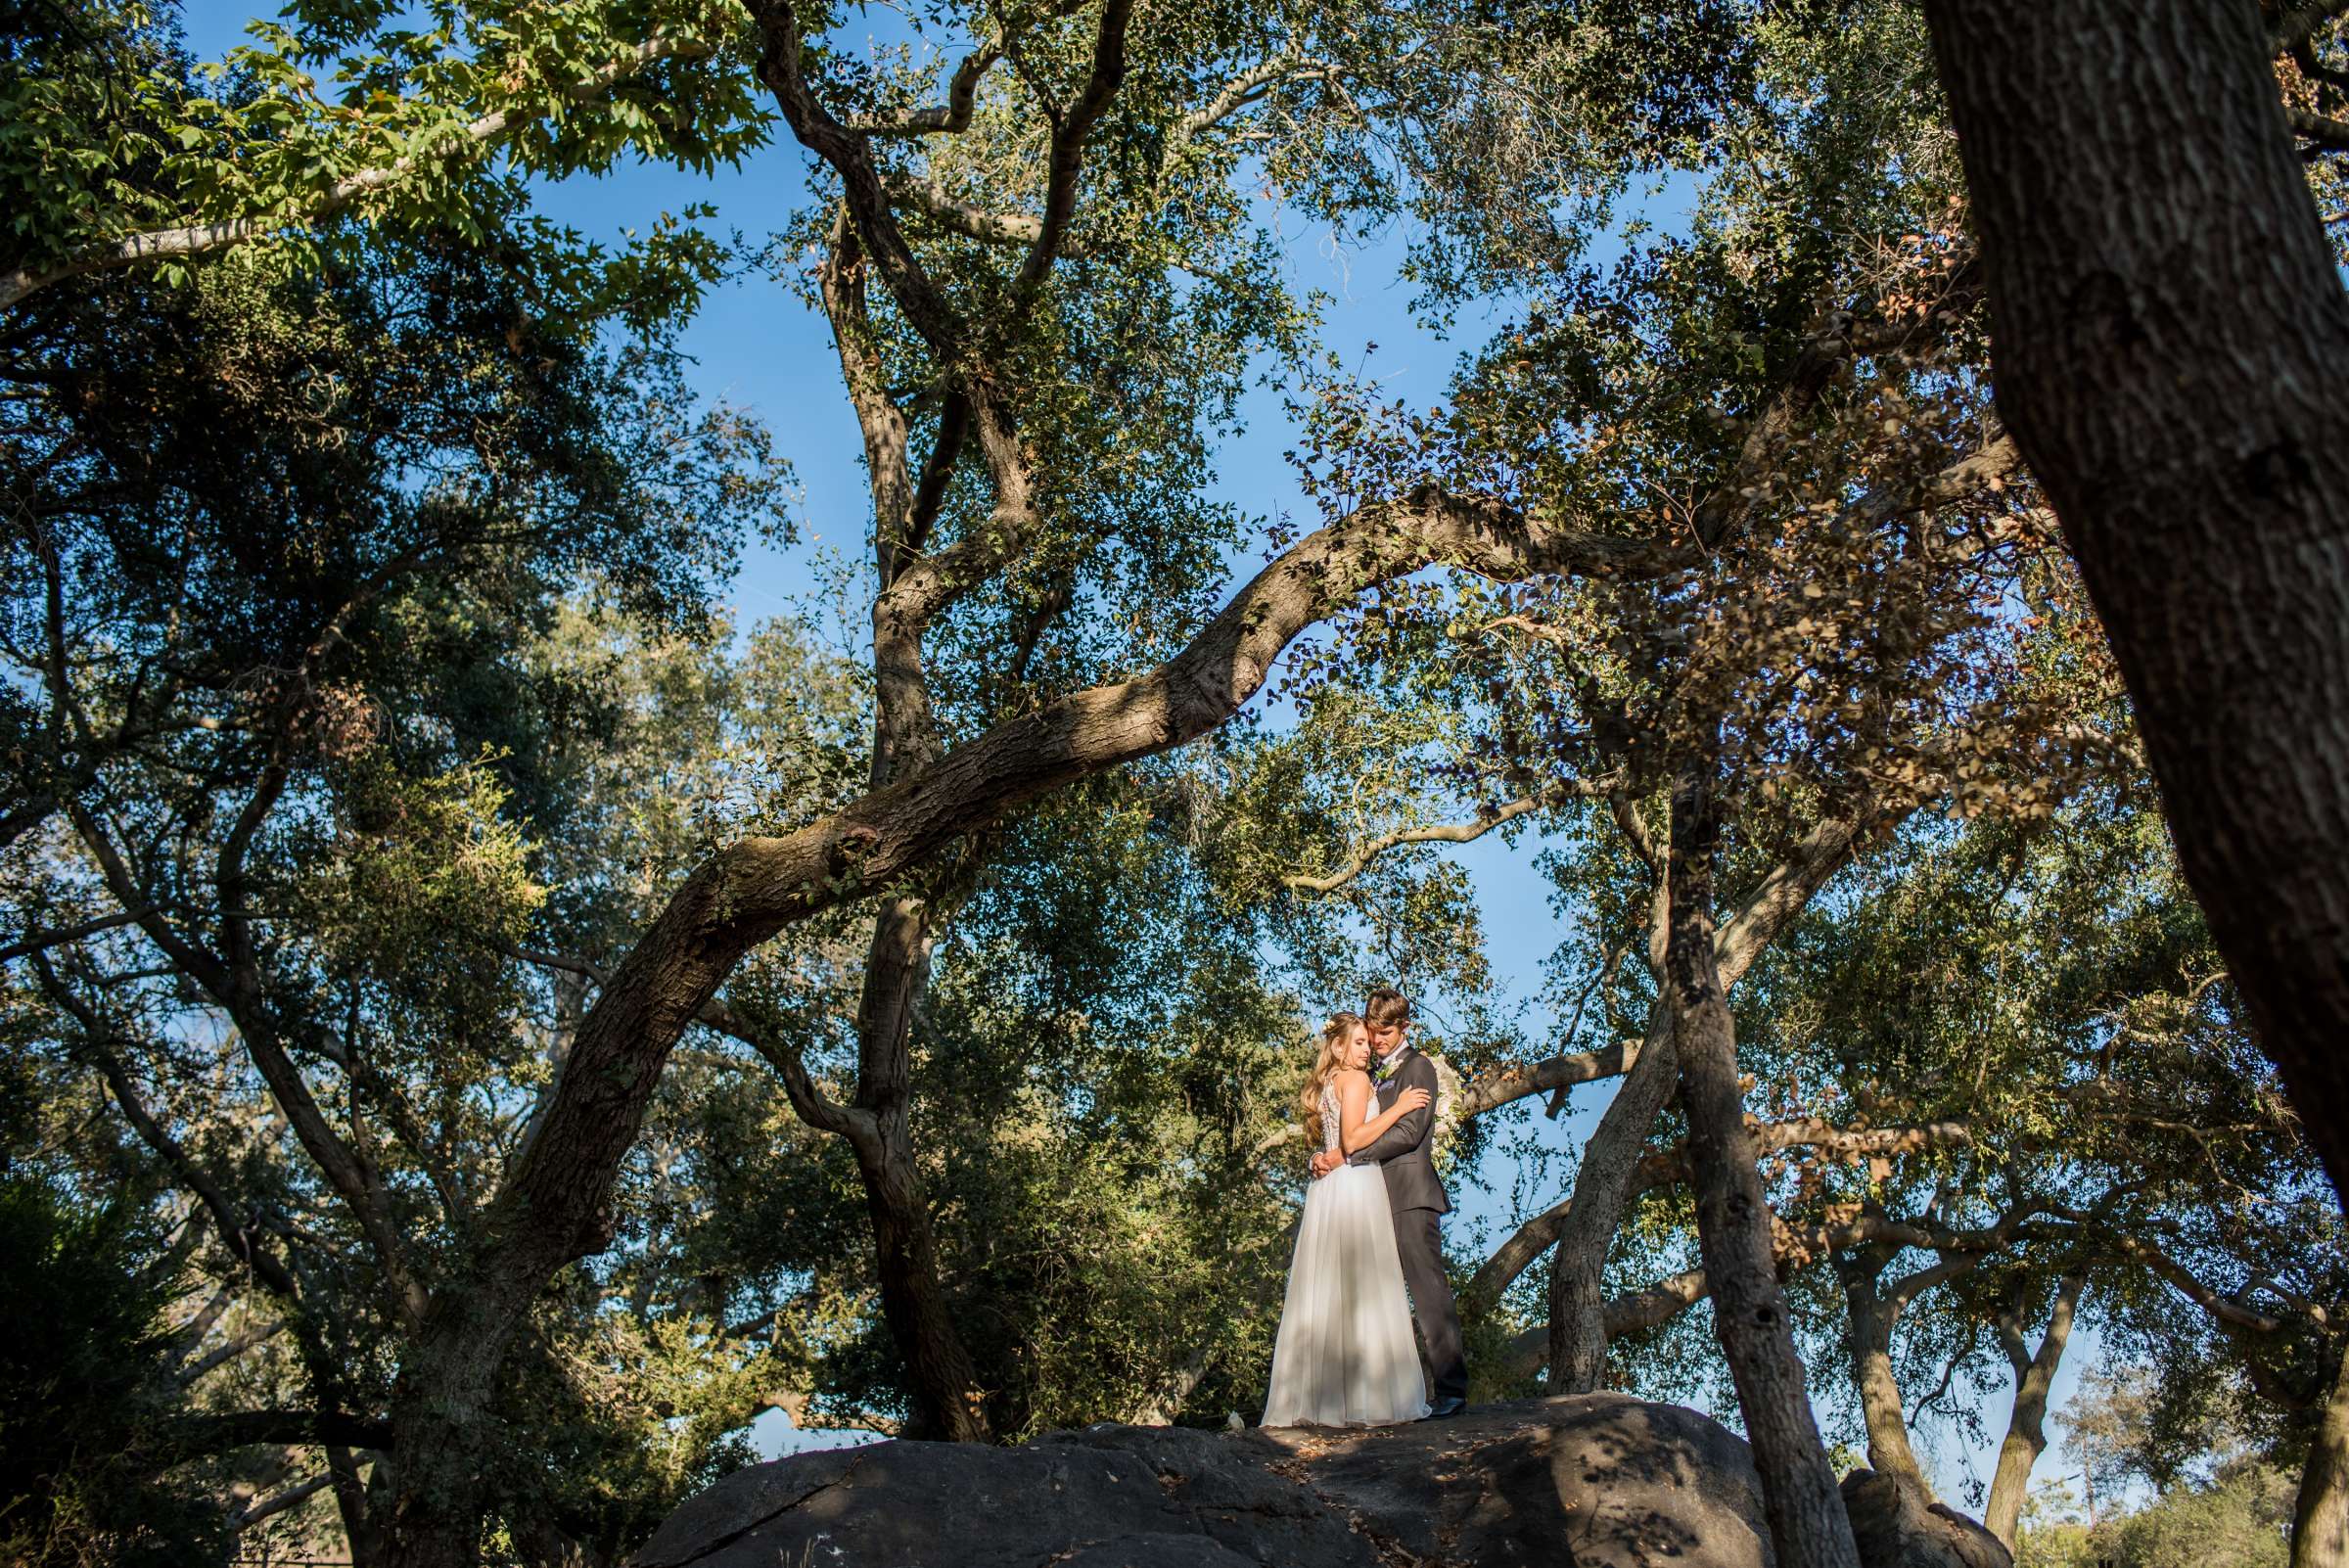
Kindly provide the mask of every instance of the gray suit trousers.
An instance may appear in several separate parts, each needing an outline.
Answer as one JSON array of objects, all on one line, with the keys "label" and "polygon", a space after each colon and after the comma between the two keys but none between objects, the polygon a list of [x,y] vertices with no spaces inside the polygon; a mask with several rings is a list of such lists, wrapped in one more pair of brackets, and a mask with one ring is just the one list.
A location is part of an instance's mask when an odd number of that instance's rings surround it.
[{"label": "gray suit trousers", "polygon": [[[1354,1157],[1358,1163],[1383,1162],[1402,1268],[1434,1377],[1434,1399],[1466,1398],[1468,1385],[1462,1333],[1441,1248],[1441,1218],[1451,1205],[1434,1170],[1429,1144],[1433,1129],[1433,1103],[1403,1116],[1387,1132]],[[1433,1099],[1439,1091],[1438,1074],[1424,1055],[1406,1047],[1377,1096],[1382,1109],[1390,1108],[1405,1087],[1422,1087]]]},{"label": "gray suit trousers", "polygon": [[1443,1261],[1440,1227],[1442,1216],[1431,1208],[1394,1210],[1393,1219],[1404,1276],[1433,1373],[1435,1400],[1467,1397],[1468,1383],[1463,1342],[1454,1298]]}]

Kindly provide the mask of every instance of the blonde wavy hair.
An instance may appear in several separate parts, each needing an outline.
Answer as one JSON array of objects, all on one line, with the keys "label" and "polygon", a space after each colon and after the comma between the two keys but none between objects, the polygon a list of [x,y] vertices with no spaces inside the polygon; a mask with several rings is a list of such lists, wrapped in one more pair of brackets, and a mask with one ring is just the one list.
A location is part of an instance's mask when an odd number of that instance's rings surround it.
[{"label": "blonde wavy hair", "polygon": [[1324,1140],[1320,1101],[1322,1087],[1345,1066],[1344,1051],[1354,1030],[1364,1027],[1363,1018],[1352,1012],[1339,1012],[1330,1018],[1322,1030],[1316,1063],[1300,1094],[1301,1117],[1309,1142],[1318,1148]]}]

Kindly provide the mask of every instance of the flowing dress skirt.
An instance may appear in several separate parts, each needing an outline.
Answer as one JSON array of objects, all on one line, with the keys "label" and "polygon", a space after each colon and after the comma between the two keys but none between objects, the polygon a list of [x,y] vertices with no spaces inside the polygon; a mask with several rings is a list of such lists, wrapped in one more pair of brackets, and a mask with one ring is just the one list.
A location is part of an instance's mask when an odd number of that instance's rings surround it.
[{"label": "flowing dress skirt", "polygon": [[1386,1182],[1378,1166],[1344,1166],[1309,1186],[1277,1337],[1263,1425],[1374,1426],[1417,1419],[1426,1413],[1425,1388],[1396,1242]]}]

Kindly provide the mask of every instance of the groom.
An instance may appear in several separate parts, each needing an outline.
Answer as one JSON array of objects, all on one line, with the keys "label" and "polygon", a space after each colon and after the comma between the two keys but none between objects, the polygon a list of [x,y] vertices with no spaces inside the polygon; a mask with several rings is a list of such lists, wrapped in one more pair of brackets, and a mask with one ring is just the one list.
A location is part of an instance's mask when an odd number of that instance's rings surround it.
[{"label": "groom", "polygon": [[[1386,1133],[1354,1157],[1354,1163],[1382,1161],[1403,1271],[1434,1375],[1433,1417],[1454,1416],[1465,1408],[1468,1382],[1461,1331],[1441,1250],[1440,1222],[1451,1205],[1432,1167],[1431,1145],[1438,1076],[1432,1063],[1409,1044],[1410,1011],[1408,1000],[1390,986],[1370,991],[1362,1012],[1377,1062],[1374,1072],[1382,1110],[1389,1107],[1405,1086],[1425,1089],[1430,1104],[1402,1117]],[[1313,1176],[1325,1176],[1341,1157],[1315,1156]]]}]

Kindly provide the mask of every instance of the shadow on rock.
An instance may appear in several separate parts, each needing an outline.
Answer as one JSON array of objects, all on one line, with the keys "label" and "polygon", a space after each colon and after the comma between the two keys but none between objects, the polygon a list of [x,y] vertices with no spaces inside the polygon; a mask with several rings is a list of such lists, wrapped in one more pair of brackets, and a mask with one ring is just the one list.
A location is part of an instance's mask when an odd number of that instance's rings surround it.
[{"label": "shadow on rock", "polygon": [[[737,1473],[685,1503],[633,1559],[634,1568],[1449,1568],[1452,1565],[1556,1565],[1560,1568],[1769,1568],[1773,1561],[1756,1475],[1745,1443],[1698,1412],[1611,1393],[1487,1405],[1455,1419],[1352,1432],[1303,1428],[1233,1433],[1111,1425],[1048,1434],[1017,1450],[903,1442],[793,1456]],[[1896,1492],[1887,1499],[1863,1484],[1857,1493],[1885,1545],[1862,1550],[1866,1568],[2008,1568],[2007,1561],[1939,1549],[1958,1525],[1997,1546],[1978,1527]]]}]

